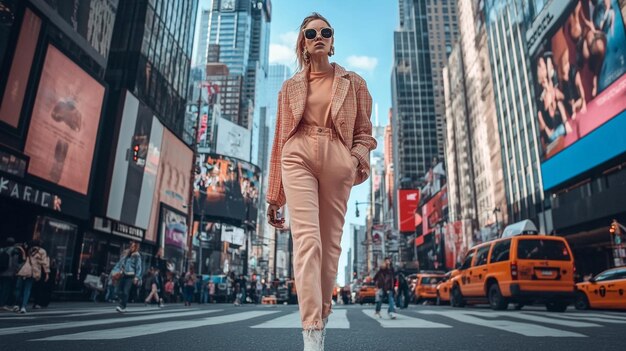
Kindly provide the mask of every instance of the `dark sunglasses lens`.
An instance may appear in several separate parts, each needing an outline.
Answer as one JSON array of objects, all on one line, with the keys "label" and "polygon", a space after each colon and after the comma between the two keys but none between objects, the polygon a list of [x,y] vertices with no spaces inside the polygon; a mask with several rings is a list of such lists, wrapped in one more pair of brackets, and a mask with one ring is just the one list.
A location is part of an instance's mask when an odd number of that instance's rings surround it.
[{"label": "dark sunglasses lens", "polygon": [[304,31],[305,37],[305,38],[310,40],[314,39],[317,35],[317,33],[315,29],[308,29]]},{"label": "dark sunglasses lens", "polygon": [[322,37],[327,39],[332,37],[332,30],[329,28],[325,28],[321,30],[321,35]]}]

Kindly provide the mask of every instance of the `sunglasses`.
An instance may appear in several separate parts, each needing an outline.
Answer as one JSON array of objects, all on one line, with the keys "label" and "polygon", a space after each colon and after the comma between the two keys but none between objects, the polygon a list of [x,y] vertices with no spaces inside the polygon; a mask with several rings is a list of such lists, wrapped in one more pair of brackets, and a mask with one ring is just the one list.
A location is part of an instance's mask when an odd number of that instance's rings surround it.
[{"label": "sunglasses", "polygon": [[[318,31],[315,29],[307,29],[303,30],[305,38],[309,40],[313,40],[317,37]],[[322,28],[320,31],[322,38],[328,39],[332,37],[333,35],[333,31],[331,28],[327,27],[326,28]]]}]

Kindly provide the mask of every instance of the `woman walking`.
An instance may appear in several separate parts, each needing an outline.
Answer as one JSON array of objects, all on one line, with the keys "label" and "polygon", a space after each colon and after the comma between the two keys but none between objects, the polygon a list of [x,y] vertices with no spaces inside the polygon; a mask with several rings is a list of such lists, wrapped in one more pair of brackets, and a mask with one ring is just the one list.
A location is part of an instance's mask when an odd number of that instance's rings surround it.
[{"label": "woman walking", "polygon": [[195,273],[195,269],[192,265],[187,272],[184,277],[184,296],[185,306],[190,306],[193,301],[195,287],[197,278]]},{"label": "woman walking", "polygon": [[337,63],[330,63],[328,58],[334,54],[334,31],[328,21],[321,15],[314,13],[303,20],[297,40],[296,51],[300,71],[293,77],[285,82],[278,96],[278,111],[274,143],[271,157],[268,198],[268,222],[276,228],[283,229],[284,219],[279,217],[278,210],[286,204],[289,208],[291,228],[294,242],[294,267],[305,350],[323,350],[326,323],[331,312],[331,301],[341,248],[341,239],[349,195],[352,186],[363,182],[370,176],[369,154],[376,146],[376,140],[371,136],[372,128],[370,120],[372,101],[364,80],[356,73],[347,71]]}]

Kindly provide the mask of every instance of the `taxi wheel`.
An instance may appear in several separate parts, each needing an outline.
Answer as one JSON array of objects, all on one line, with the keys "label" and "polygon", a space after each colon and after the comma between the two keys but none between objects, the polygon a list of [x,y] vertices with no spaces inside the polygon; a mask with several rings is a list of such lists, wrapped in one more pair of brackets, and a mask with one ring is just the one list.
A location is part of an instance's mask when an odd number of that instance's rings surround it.
[{"label": "taxi wheel", "polygon": [[578,310],[585,310],[589,309],[590,306],[589,301],[585,293],[581,291],[577,291],[576,294],[575,298],[574,307]]},{"label": "taxi wheel", "polygon": [[463,301],[463,297],[459,287],[456,285],[452,288],[450,296],[450,303],[452,307],[463,307],[465,306],[465,302]]},{"label": "taxi wheel", "polygon": [[508,305],[508,301],[502,296],[501,292],[497,283],[493,283],[489,288],[488,295],[489,304],[493,310],[503,310],[507,309]]}]

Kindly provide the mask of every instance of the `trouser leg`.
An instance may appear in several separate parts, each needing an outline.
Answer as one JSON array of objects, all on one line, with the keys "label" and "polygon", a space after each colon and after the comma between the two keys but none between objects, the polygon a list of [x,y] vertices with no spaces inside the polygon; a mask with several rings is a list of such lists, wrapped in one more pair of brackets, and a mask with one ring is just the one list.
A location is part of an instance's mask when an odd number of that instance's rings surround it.
[{"label": "trouser leg", "polygon": [[331,303],[333,290],[335,286],[338,267],[338,262],[341,252],[341,240],[347,207],[347,203],[354,180],[355,170],[351,158],[350,153],[339,139],[328,137],[320,141],[321,160],[324,160],[319,177],[319,218],[322,249],[321,272],[322,294],[323,307],[322,318],[326,318],[331,312]]},{"label": "trouser leg", "polygon": [[295,280],[298,293],[299,307],[303,329],[322,329],[321,259],[322,255],[319,222],[319,211],[318,182],[312,164],[317,156],[317,139],[303,134],[297,134],[284,145],[282,159],[282,177],[289,213],[291,230],[293,238]]}]

